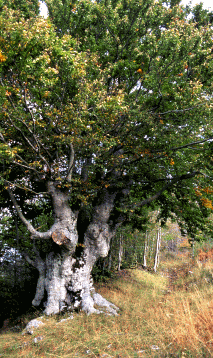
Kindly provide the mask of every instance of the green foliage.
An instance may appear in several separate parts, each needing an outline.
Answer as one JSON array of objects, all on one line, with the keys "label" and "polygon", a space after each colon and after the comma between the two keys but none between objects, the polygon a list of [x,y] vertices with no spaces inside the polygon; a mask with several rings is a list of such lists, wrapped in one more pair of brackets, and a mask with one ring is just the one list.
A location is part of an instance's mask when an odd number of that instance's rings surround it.
[{"label": "green foliage", "polygon": [[[70,193],[70,204],[74,210],[84,207],[92,208],[96,199],[104,189],[117,193],[116,202],[112,217],[114,223],[120,218],[132,227],[145,231],[149,211],[160,207],[159,218],[164,222],[170,217],[177,218],[184,232],[188,231],[193,237],[204,228],[210,233],[207,218],[212,209],[212,80],[213,70],[211,13],[204,11],[201,5],[194,7],[192,20],[187,19],[190,9],[179,5],[179,1],[169,1],[111,0],[92,2],[88,0],[74,1],[47,0],[49,19],[38,18],[38,1],[4,2],[0,15],[0,103],[2,110],[0,116],[0,153],[1,157],[0,202],[2,208],[12,208],[7,191],[9,186],[13,187],[19,205],[38,223],[38,228],[47,222],[47,212],[52,212],[46,191],[46,183],[51,180],[57,183],[58,187]],[[68,169],[72,146],[74,153],[72,179],[70,184]],[[46,200],[47,206],[41,213],[40,209]],[[26,247],[33,247],[28,237]],[[26,237],[26,231],[21,236]]]},{"label": "green foliage", "polygon": [[138,265],[143,266],[143,259],[145,239],[145,232],[134,229],[130,228],[132,227],[126,226],[128,227],[118,230],[117,235],[113,239],[111,245],[111,253],[112,267],[114,270],[118,270],[119,254],[119,250],[122,245],[122,251],[121,268],[123,269],[137,267]]},{"label": "green foliage", "polygon": [[39,0],[1,0],[0,3],[0,7],[1,11],[4,5],[5,6],[10,9],[14,10],[21,14],[26,19],[28,19],[33,16],[38,15],[39,15]]},{"label": "green foliage", "polygon": [[0,284],[1,288],[0,297],[0,305],[5,308],[0,312],[0,328],[1,328],[3,321],[8,318],[13,319],[21,314],[26,312],[26,310],[30,308],[36,287],[37,275],[36,270],[31,267],[26,263],[24,259],[17,250],[11,250],[12,243],[8,240],[8,244],[3,246],[3,248],[0,252]]},{"label": "green foliage", "polygon": [[196,4],[194,8],[192,10],[192,21],[196,23],[196,26],[204,26],[210,24],[212,24],[213,20],[213,12],[209,12],[208,10],[204,9],[203,10],[203,5],[201,2],[200,4]]}]

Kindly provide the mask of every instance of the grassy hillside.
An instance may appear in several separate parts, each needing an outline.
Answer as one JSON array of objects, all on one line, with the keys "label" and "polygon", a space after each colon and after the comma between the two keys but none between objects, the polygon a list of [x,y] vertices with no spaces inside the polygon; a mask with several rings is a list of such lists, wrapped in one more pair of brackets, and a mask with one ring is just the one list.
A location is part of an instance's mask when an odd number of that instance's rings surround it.
[{"label": "grassy hillside", "polygon": [[[112,280],[98,285],[97,289],[105,297],[120,307],[120,314],[116,317],[100,315],[92,315],[88,317],[82,313],[74,313],[72,319],[59,323],[61,319],[69,316],[42,318],[44,326],[35,330],[33,335],[22,335],[21,330],[32,317],[24,316],[20,318],[19,327],[7,329],[5,321],[5,328],[0,337],[0,357],[8,358],[23,357],[57,358],[61,357],[98,358],[175,357],[213,357],[213,264],[211,259],[204,264],[192,261],[188,256],[175,257],[166,259],[161,265],[157,274],[138,269],[132,270],[124,270]],[[16,328],[21,332],[14,332]],[[38,337],[43,337],[40,341]]]}]

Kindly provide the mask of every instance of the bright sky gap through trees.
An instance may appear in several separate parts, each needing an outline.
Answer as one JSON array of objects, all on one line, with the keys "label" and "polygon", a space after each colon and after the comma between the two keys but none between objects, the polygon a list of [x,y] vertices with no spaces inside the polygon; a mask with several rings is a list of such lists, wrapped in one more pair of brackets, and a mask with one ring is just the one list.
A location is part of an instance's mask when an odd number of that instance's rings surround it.
[{"label": "bright sky gap through trees", "polygon": [[[213,4],[212,0],[203,0],[202,3],[203,3],[203,7],[204,9],[208,9],[213,11]],[[45,19],[48,15],[48,11],[46,6],[44,2],[40,2],[40,7],[41,15],[45,17]],[[184,5],[189,5],[194,6],[199,3],[200,3],[200,1],[194,0],[182,0],[181,4],[182,3]]]}]

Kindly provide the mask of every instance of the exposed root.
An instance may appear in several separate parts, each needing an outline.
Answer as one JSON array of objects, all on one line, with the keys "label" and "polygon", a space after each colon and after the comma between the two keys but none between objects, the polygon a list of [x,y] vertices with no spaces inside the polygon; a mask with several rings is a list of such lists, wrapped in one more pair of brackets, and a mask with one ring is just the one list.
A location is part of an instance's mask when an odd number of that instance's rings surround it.
[{"label": "exposed root", "polygon": [[[93,313],[99,314],[102,313],[109,315],[118,315],[117,310],[118,312],[119,308],[115,306],[115,305],[108,301],[99,294],[97,293],[93,293],[93,295],[85,295],[82,299],[81,307],[84,312],[88,315],[92,314]],[[93,307],[95,306],[98,306],[98,308]]]}]

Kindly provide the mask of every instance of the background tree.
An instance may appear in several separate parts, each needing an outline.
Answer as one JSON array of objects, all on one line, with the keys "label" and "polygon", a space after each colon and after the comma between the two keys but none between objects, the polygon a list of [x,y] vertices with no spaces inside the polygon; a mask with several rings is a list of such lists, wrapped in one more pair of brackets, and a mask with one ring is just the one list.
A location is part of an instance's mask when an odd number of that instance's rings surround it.
[{"label": "background tree", "polygon": [[[0,120],[1,182],[1,207],[10,209],[10,216],[16,211],[22,223],[28,230],[30,237],[23,236],[20,242],[20,249],[28,262],[38,270],[39,277],[33,305],[37,306],[43,303],[46,291],[45,314],[58,313],[65,308],[82,309],[88,313],[99,312],[93,305],[100,306],[115,314],[118,309],[95,292],[91,278],[91,270],[97,259],[108,254],[111,240],[119,226],[128,224],[141,229],[146,221],[147,211],[160,207],[159,217],[164,221],[174,214],[192,234],[202,226],[211,209],[211,192],[205,192],[205,201],[196,196],[196,189],[209,187],[210,179],[206,172],[211,171],[212,109],[212,30],[210,24],[198,26],[193,21],[187,20],[188,11],[178,5],[165,6],[164,2],[142,1],[110,1],[100,2],[80,1],[72,3],[47,0],[50,17],[47,21],[34,14],[27,19],[19,10],[3,7],[0,17],[0,36],[1,40],[0,63],[1,87],[0,98],[2,109]],[[45,225],[41,216],[41,209],[48,216]],[[186,214],[190,208],[193,216]]]},{"label": "background tree", "polygon": [[28,19],[33,16],[38,16],[40,11],[39,2],[39,0],[26,0],[28,1],[20,0],[1,0],[0,3],[0,10],[2,10],[4,6],[5,6],[10,9],[17,10],[15,11],[20,11],[21,15],[22,16],[26,19]]}]

